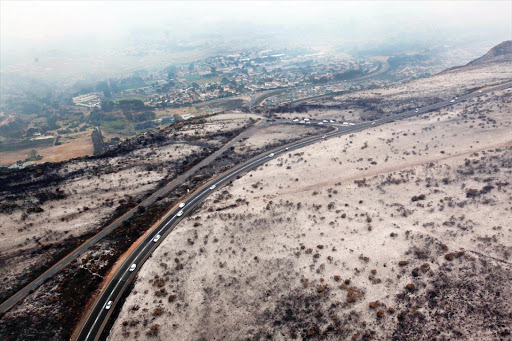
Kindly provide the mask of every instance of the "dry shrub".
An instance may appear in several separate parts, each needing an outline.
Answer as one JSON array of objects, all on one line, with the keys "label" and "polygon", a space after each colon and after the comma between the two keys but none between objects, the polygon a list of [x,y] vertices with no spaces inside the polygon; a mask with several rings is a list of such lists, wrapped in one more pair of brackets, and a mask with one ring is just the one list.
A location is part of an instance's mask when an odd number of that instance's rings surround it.
[{"label": "dry shrub", "polygon": [[451,253],[447,253],[449,254],[445,254],[444,258],[449,261],[453,261],[454,257],[455,256]]},{"label": "dry shrub", "polygon": [[154,336],[158,336],[159,330],[159,325],[157,324],[155,324],[151,326],[149,331],[146,334],[146,335],[151,337]]},{"label": "dry shrub", "polygon": [[163,314],[163,309],[161,308],[157,308],[153,311],[152,315],[153,313],[153,316],[159,316]]}]

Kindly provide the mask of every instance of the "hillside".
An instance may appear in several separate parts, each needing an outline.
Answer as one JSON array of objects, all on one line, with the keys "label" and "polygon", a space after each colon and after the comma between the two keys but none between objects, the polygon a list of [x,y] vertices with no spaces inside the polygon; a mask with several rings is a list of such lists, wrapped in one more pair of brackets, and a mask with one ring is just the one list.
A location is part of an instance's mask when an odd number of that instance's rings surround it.
[{"label": "hillside", "polygon": [[[406,83],[354,92],[313,100],[298,104],[291,104],[274,110],[278,116],[286,118],[297,117],[322,118],[351,121],[368,121],[395,114],[421,106],[429,105],[438,101],[459,96],[485,87],[512,81],[512,53],[488,58],[486,62],[481,62],[449,69],[427,78],[420,78]],[[504,48],[499,48],[498,51],[504,51]],[[497,46],[510,44],[503,43]]]},{"label": "hillside", "polygon": [[[512,232],[510,181],[512,174],[512,90],[506,89],[428,114],[318,143],[280,157],[224,187],[208,199],[167,238],[142,268],[109,336],[108,340],[274,339],[428,340],[433,339],[493,340],[510,338],[512,319]],[[512,79],[512,66],[486,63],[398,86],[356,93],[330,99],[328,115],[321,106],[305,113],[281,114],[323,117],[348,114],[347,97],[362,107],[367,94],[391,107],[393,97],[406,103],[408,95],[424,103],[449,96],[442,89],[465,93],[478,87]],[[366,111],[352,112],[353,118],[360,119],[362,114],[375,114],[375,109],[365,107]],[[403,104],[392,108],[398,112],[407,106]]]},{"label": "hillside", "polygon": [[492,62],[512,61],[512,40],[508,40],[501,43],[492,48],[490,51],[483,56],[472,61],[468,65],[480,64]]}]

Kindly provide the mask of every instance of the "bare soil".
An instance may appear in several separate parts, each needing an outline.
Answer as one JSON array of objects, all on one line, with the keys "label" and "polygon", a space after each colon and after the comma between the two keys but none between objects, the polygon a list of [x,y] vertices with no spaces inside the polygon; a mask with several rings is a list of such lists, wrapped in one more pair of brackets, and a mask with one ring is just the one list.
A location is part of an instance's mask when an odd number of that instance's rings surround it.
[{"label": "bare soil", "polygon": [[110,333],[109,340],[277,339],[321,339],[392,340],[440,339],[487,340],[510,339],[512,319],[512,217],[510,213],[512,166],[512,91],[505,90],[427,115],[324,141],[276,159],[220,189],[170,235],[140,270],[135,285]]}]

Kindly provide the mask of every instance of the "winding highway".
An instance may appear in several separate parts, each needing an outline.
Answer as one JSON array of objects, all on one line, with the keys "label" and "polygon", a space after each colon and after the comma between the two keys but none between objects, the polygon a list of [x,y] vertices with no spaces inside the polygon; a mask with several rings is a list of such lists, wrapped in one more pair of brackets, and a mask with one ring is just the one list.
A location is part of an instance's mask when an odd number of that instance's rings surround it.
[{"label": "winding highway", "polygon": [[204,159],[196,165],[153,193],[139,204],[118,218],[98,233],[83,243],[39,276],[1,304],[0,305],[0,313],[4,313],[10,309],[36,289],[47,280],[67,266],[74,260],[89,250],[90,247],[95,244],[110,233],[124,222],[132,218],[139,206],[148,207],[160,198],[164,196],[198,171],[198,170],[207,165],[231,147],[241,139],[251,134],[256,130],[265,126],[268,122],[258,123],[246,130],[230,141],[222,147]]},{"label": "winding highway", "polygon": [[[315,136],[282,146],[266,152],[222,174],[190,195],[182,208],[176,207],[172,210],[170,215],[157,226],[126,258],[100,293],[75,337],[75,340],[98,340],[114,308],[131,282],[135,277],[138,270],[151,254],[165,238],[177,225],[183,219],[208,196],[217,189],[241,175],[293,150],[295,150],[322,140],[358,131],[414,116],[421,115],[434,110],[452,105],[494,91],[512,87],[512,81],[486,90],[481,90],[453,99],[447,100],[405,112],[401,114],[370,122],[349,126],[337,124],[331,124],[334,128],[332,132],[319,136]],[[319,121],[312,122],[311,124],[317,124]]]}]

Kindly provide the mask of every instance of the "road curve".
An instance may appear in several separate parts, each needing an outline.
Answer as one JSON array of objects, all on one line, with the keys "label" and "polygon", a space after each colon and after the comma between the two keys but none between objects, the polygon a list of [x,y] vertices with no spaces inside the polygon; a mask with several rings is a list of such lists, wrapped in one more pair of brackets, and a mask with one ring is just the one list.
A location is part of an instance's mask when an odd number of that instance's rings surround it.
[{"label": "road curve", "polygon": [[[428,112],[479,96],[494,91],[512,87],[512,82],[489,89],[462,96],[455,100],[448,100],[437,103],[389,117],[374,121],[351,126],[334,125],[335,130],[322,136],[316,136],[279,147],[251,159],[219,176],[191,194],[187,200],[181,216],[176,215],[180,209],[176,207],[167,218],[161,222],[153,232],[149,234],[143,242],[136,248],[131,253],[119,267],[99,295],[74,339],[80,341],[84,340],[91,341],[99,338],[115,306],[128,286],[134,278],[138,270],[146,260],[167,235],[175,228],[177,224],[208,196],[218,188],[242,174],[254,169],[279,156],[322,140],[374,127],[401,119],[424,114]],[[135,271],[129,271],[131,264],[136,264]],[[108,301],[112,301],[110,309],[105,309]],[[156,235],[162,236],[155,242],[153,241]]]},{"label": "road curve", "polygon": [[1,304],[0,305],[0,314],[6,312],[16,304],[35,290],[47,280],[71,263],[75,259],[85,253],[93,245],[110,233],[124,222],[130,219],[135,213],[139,206],[146,207],[157,201],[159,197],[163,196],[167,193],[175,188],[184,181],[191,176],[198,170],[208,164],[219,156],[241,139],[247,136],[256,130],[266,125],[266,122],[261,123],[257,122],[256,124],[243,132],[216,151],[204,159],[199,163],[152,194],[141,203],[133,208],[117,219],[98,233],[83,243],[42,274]]}]

